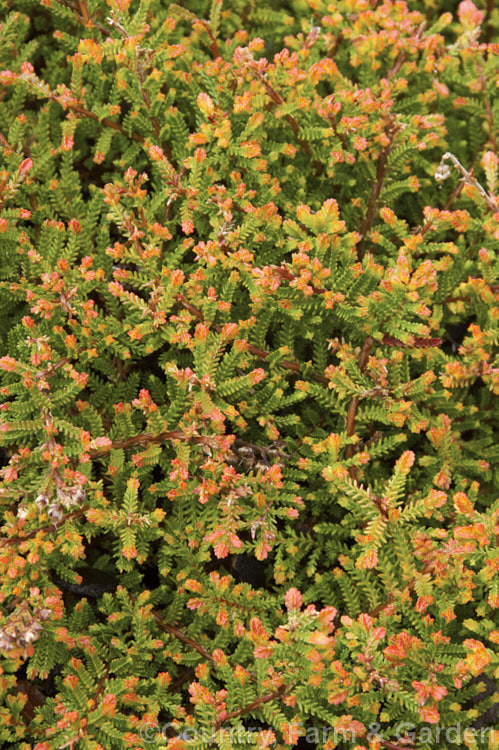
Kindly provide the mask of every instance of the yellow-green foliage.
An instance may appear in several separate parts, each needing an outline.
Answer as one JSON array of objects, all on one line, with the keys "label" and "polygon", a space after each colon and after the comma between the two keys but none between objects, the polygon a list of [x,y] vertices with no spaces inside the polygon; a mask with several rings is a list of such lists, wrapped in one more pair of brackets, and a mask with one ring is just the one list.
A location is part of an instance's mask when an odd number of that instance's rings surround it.
[{"label": "yellow-green foliage", "polygon": [[[493,693],[499,670],[498,335],[498,14],[492,2],[417,0],[184,0],[16,0],[0,9],[0,741],[20,750],[241,747],[407,748],[498,747]],[[481,678],[490,697],[476,701]]]}]

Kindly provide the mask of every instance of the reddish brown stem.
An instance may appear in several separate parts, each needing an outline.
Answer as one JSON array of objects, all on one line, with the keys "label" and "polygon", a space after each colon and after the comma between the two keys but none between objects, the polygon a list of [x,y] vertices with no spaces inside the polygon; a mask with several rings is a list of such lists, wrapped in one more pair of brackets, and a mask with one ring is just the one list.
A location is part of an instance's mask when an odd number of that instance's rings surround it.
[{"label": "reddish brown stem", "polygon": [[[201,321],[205,320],[204,319],[202,312],[186,300],[180,293],[176,298],[179,303]],[[261,359],[266,359],[270,353],[252,345],[248,345],[248,351],[255,356]],[[282,361],[278,364],[284,368],[300,374],[302,370],[298,364],[288,361]],[[313,373],[309,376],[316,381],[325,385],[329,385],[329,380],[318,373]],[[211,324],[212,326],[217,332],[221,332],[222,327],[217,324]]]},{"label": "reddish brown stem", "polygon": [[[94,113],[79,105],[69,105],[69,109],[83,117],[95,120],[112,129],[128,137],[123,128],[120,124],[106,118],[101,119]],[[144,143],[144,137],[136,133],[132,133],[130,137],[137,142]],[[57,95],[51,97],[54,101],[58,101]]]},{"label": "reddish brown stem", "polygon": [[[295,281],[298,277],[293,274],[289,269],[273,265],[269,267],[277,274],[283,278],[289,281]],[[316,287],[311,284],[309,285],[312,289],[314,294],[322,294],[326,293],[327,289],[320,287]]]},{"label": "reddish brown stem", "polygon": [[86,25],[90,22],[90,17],[88,11],[86,0],[79,0],[79,4],[81,15]]},{"label": "reddish brown stem", "polygon": [[332,45],[327,51],[328,56],[329,58],[334,59],[334,58],[339,46],[344,39],[343,31],[339,31],[341,32],[335,37]]},{"label": "reddish brown stem", "polygon": [[[359,403],[359,397],[355,396],[350,403],[347,415],[346,426],[347,436],[352,437],[355,432],[355,423],[357,411]],[[374,343],[374,339],[370,336],[368,336],[365,341],[361,351],[358,365],[361,372],[364,372],[367,365],[370,353]],[[350,444],[346,446],[345,455],[347,459],[351,458],[354,454],[354,445]],[[352,466],[349,470],[350,477],[355,480],[357,479],[357,468]]]},{"label": "reddish brown stem", "polygon": [[216,729],[220,728],[222,724],[231,719],[240,717],[248,713],[262,705],[281,698],[288,694],[290,692],[291,688],[283,686],[273,693],[263,695],[256,699],[251,703],[241,708],[225,714],[222,719],[218,719],[215,724]]},{"label": "reddish brown stem", "polygon": [[[466,295],[461,296],[452,296],[445,299],[439,304],[447,304],[461,301],[466,302],[470,302],[471,298]],[[494,294],[499,294],[499,284],[490,284],[489,287],[490,291]]]},{"label": "reddish brown stem", "polygon": [[69,2],[69,0],[58,0],[61,4],[69,8],[74,12],[76,21],[81,24],[84,25],[90,24],[91,26],[99,29],[104,36],[109,37],[111,36],[110,30],[98,22],[93,20],[88,14],[88,10],[86,6],[86,1],[84,4],[87,15],[87,18],[83,14],[82,4],[80,2],[80,13],[73,3]]},{"label": "reddish brown stem", "polygon": [[183,631],[176,627],[165,622],[159,614],[153,610],[152,613],[158,625],[163,631],[176,637],[180,641],[198,653],[211,663],[214,663],[213,656],[202,646],[183,632]]},{"label": "reddish brown stem", "polygon": [[422,348],[435,347],[439,346],[443,343],[441,338],[436,337],[431,338],[429,337],[420,337],[414,336],[412,345],[406,344],[396,337],[392,337],[385,334],[383,338],[382,343],[389,346],[394,346],[402,348]]},{"label": "reddish brown stem", "polygon": [[343,149],[348,150],[348,144],[345,135],[338,130],[338,124],[336,116],[333,114],[328,118],[331,123],[333,127],[334,132],[336,136],[342,145]]},{"label": "reddish brown stem", "polygon": [[[66,364],[71,362],[70,358],[64,357],[56,363],[49,368],[40,372],[35,376],[37,380],[44,379],[51,376],[58,370]],[[78,353],[80,353],[85,349],[81,348]]]},{"label": "reddish brown stem", "polygon": [[218,47],[217,42],[211,30],[209,23],[201,19],[198,19],[203,26],[211,40],[211,50],[213,55],[215,59],[221,56]]},{"label": "reddish brown stem", "polygon": [[494,117],[492,108],[489,100],[486,96],[486,82],[482,67],[477,64],[477,69],[479,74],[479,78],[481,86],[482,100],[486,111],[489,133],[489,142],[492,149],[497,154],[497,141],[495,135]]},{"label": "reddish brown stem", "polygon": [[[300,146],[303,151],[309,158],[313,159],[313,152],[310,144],[307,140],[300,137],[299,132],[299,124],[295,117],[288,114],[284,117],[291,127]],[[283,98],[260,73],[256,73],[273,103],[279,106],[285,103]],[[315,166],[321,171],[323,170],[323,165],[319,162],[314,162]]]},{"label": "reddish brown stem", "polygon": [[408,750],[407,746],[404,747],[391,742],[386,740],[379,739],[379,744],[383,747],[388,749],[386,750]]},{"label": "reddish brown stem", "polygon": [[389,139],[389,143],[384,149],[379,157],[377,169],[376,179],[372,187],[368,203],[366,214],[360,228],[361,239],[357,247],[357,252],[360,259],[363,257],[367,235],[371,227],[374,220],[376,206],[384,184],[388,159],[392,149],[393,143],[393,138],[398,129],[396,122],[395,117],[391,115],[387,118],[385,132]]},{"label": "reddish brown stem", "polygon": [[[466,183],[462,178],[447,200],[442,211],[449,211],[454,202],[460,195]],[[429,219],[422,227],[417,227],[412,230],[412,234],[419,234],[424,235],[433,227],[433,219]],[[472,173],[476,159],[476,154],[472,160],[469,169],[470,173]]]},{"label": "reddish brown stem", "polygon": [[[454,202],[460,195],[464,187],[465,183],[461,180],[458,185],[449,197],[443,209],[445,211],[449,210]],[[422,227],[417,227],[411,232],[414,234],[420,234],[423,236],[430,230],[433,225],[433,219],[429,219]]]},{"label": "reddish brown stem", "polygon": [[[216,662],[212,654],[200,644],[176,626],[166,623],[164,619],[153,608],[152,613],[159,627],[165,632],[173,636],[182,643],[198,653],[210,663],[216,665]],[[182,684],[190,678],[187,676],[181,679]],[[250,673],[250,678],[254,681],[256,680],[255,676]],[[130,594],[131,599],[135,602],[137,600]],[[285,689],[284,687],[280,689],[284,695]]]},{"label": "reddish brown stem", "polygon": [[[370,617],[376,617],[380,614],[392,604],[396,597],[391,596],[388,600],[378,606],[368,613]],[[404,588],[403,592],[409,593],[413,591],[416,585],[416,580],[414,579]],[[427,563],[421,572],[421,576],[432,572],[433,568],[432,563]]]},{"label": "reddish brown stem", "polygon": [[492,23],[492,14],[494,10],[495,4],[495,0],[487,0],[487,6],[484,24],[485,32],[485,37],[484,42],[489,45],[493,38],[494,34],[494,27]]},{"label": "reddish brown stem", "polygon": [[30,532],[23,536],[18,536],[0,540],[0,547],[15,544],[19,544],[27,540],[35,537],[42,532],[52,531],[63,525],[68,519],[75,518],[85,513],[89,506],[85,505],[76,510],[63,516],[60,521],[52,523],[44,527],[41,527]]},{"label": "reddish brown stem", "polygon": [[89,451],[88,454],[92,460],[113,450],[117,450],[121,449],[125,450],[141,444],[161,443],[174,440],[182,440],[197,444],[205,444],[211,446],[215,437],[219,436],[188,435],[179,430],[165,431],[157,434],[151,433],[142,433],[126,440],[116,441],[103,448]]},{"label": "reddish brown stem", "polygon": [[[403,50],[399,55],[394,65],[390,71],[388,71],[387,76],[388,80],[394,77],[400,70],[403,64],[408,58],[408,54]],[[414,40],[416,43],[420,41],[423,32],[426,26],[426,20],[420,24]]]}]

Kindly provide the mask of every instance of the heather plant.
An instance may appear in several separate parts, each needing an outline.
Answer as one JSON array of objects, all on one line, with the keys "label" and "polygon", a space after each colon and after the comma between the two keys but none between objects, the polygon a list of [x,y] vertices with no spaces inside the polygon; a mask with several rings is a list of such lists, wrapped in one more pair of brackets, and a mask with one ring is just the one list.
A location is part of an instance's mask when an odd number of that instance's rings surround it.
[{"label": "heather plant", "polygon": [[251,747],[371,749],[497,748],[497,681],[499,677],[498,272],[498,13],[492,2],[417,0],[226,0],[6,0],[1,11],[0,40],[0,478],[0,737],[5,747],[36,750],[168,747],[172,750]]}]

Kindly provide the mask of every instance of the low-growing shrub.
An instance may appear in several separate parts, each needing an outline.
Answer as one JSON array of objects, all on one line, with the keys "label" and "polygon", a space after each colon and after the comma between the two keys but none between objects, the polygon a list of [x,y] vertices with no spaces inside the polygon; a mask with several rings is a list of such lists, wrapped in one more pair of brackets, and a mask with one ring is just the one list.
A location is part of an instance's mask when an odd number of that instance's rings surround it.
[{"label": "low-growing shrub", "polygon": [[418,0],[184,0],[6,0],[1,13],[0,42],[0,325],[1,457],[0,736],[9,749],[246,747],[403,748],[497,747],[497,679],[499,667],[498,334],[498,14],[493,2]]}]

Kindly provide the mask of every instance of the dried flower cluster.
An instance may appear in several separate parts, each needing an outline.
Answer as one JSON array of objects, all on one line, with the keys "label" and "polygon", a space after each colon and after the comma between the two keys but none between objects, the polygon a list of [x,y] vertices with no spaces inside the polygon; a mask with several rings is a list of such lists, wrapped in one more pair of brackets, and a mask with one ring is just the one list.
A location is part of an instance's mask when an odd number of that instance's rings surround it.
[{"label": "dried flower cluster", "polygon": [[0,628],[0,649],[5,652],[25,652],[25,649],[39,638],[43,630],[43,622],[52,617],[52,609],[44,607],[33,609],[28,601],[25,600],[17,604],[14,610],[8,617],[6,621]]}]

